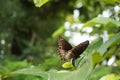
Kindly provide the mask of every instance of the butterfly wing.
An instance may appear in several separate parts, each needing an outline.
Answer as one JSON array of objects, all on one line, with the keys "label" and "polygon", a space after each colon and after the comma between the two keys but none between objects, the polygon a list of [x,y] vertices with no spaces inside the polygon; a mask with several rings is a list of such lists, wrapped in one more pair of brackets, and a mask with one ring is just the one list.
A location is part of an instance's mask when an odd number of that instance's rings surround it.
[{"label": "butterfly wing", "polygon": [[66,60],[65,55],[67,54],[68,50],[71,50],[72,48],[72,47],[65,39],[60,36],[58,42],[59,45],[58,52],[61,58],[61,59],[65,61]]},{"label": "butterfly wing", "polygon": [[88,47],[89,43],[88,39],[87,41],[85,41],[81,43],[73,48],[72,49],[72,53],[75,55],[74,58],[78,58],[79,56],[80,55],[81,55],[84,50]]}]

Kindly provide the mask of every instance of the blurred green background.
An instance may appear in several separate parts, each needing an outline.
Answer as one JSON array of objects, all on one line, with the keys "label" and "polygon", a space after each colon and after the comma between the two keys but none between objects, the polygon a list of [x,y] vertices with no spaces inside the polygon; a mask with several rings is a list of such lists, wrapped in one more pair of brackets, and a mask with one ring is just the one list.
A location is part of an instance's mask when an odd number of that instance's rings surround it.
[{"label": "blurred green background", "polygon": [[[64,69],[60,66],[64,63],[62,62],[57,52],[58,44],[58,36],[62,36],[69,41],[72,45],[76,45],[85,40],[89,40],[91,45],[90,50],[94,51],[94,48],[99,48],[102,43],[103,43],[113,36],[120,32],[120,1],[118,0],[64,0],[50,0],[42,6],[40,7],[36,7],[33,1],[34,0],[0,0],[0,74],[11,72],[16,70],[33,66],[42,66],[43,71],[47,71],[51,69],[55,69],[59,70]],[[103,53],[101,54],[105,53],[106,58],[99,59],[99,55],[92,55],[95,56],[93,59],[94,63],[94,68],[96,65],[98,66],[103,66],[104,62],[105,64],[106,65],[115,66],[116,72],[118,69],[118,74],[120,74],[120,67],[119,69],[120,63],[120,39],[119,34],[112,43],[115,46],[107,46],[107,51],[100,52]],[[28,76],[18,76],[13,78],[5,79],[6,80],[43,80],[39,78],[41,77]],[[95,76],[94,73],[90,80],[98,80],[102,75],[98,76],[100,75]],[[108,61],[112,58],[113,58],[114,63],[108,64]],[[97,41],[98,41],[97,45],[92,46],[92,44],[93,44]],[[102,51],[100,48],[98,51]],[[95,59],[98,57],[99,60]],[[110,71],[107,68],[108,72]],[[101,74],[103,73],[99,73],[97,74]],[[108,43],[110,42],[109,40]],[[106,43],[105,46],[107,45]],[[99,65],[98,64],[99,61]]]}]

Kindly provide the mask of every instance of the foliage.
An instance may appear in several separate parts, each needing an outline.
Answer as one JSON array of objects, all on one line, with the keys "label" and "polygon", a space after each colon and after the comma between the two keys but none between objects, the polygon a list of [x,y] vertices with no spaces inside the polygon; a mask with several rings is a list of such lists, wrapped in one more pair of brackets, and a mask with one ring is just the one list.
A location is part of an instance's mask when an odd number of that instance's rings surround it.
[{"label": "foliage", "polygon": [[[40,67],[37,68],[37,67],[30,68],[18,70],[14,72],[6,74],[4,74],[3,73],[2,78],[4,78],[17,75],[18,74],[25,74],[30,75],[39,76],[45,79],[46,80],[48,79],[53,80],[57,80],[55,79],[59,80],[63,79],[62,80],[70,79],[68,80],[86,80],[90,74],[91,73],[94,72],[93,73],[93,74],[91,75],[95,76],[95,75],[99,76],[102,75],[100,76],[110,73],[111,70],[113,72],[111,68],[112,67],[106,67],[106,69],[104,65],[104,67],[101,68],[103,69],[97,70],[98,71],[96,75],[96,71],[92,72],[94,71],[92,71],[93,68],[91,67],[95,64],[99,64],[97,63],[101,62],[96,60],[96,57],[95,59],[93,55],[94,60],[91,62],[91,58],[90,58],[92,54],[97,54],[93,52],[95,51],[93,51],[95,49],[91,48],[94,49],[91,51],[94,53],[85,52],[87,53],[84,58],[84,60],[83,58],[81,62],[82,64],[82,66],[80,66],[80,63],[78,66],[82,67],[80,68],[78,67],[77,69],[72,71],[61,71],[63,70],[59,71],[53,70],[47,72],[41,71]],[[107,41],[107,43],[112,43],[109,41],[113,40],[117,40],[117,38],[113,36],[112,38]],[[97,55],[97,59],[99,59],[100,54],[100,52],[98,57]],[[93,44],[95,45],[99,43],[98,41],[97,43]],[[115,36],[119,34],[120,36],[120,33],[116,34]],[[95,63],[94,62],[94,61],[98,61]],[[101,48],[100,46],[98,49],[98,51],[100,47]],[[85,62],[82,63],[82,61],[83,61]],[[106,59],[106,58],[107,57],[103,58]],[[90,47],[92,47],[91,45]],[[85,58],[86,57],[88,58]]]},{"label": "foliage", "polygon": [[[0,64],[0,79],[3,80],[31,80],[29,79],[36,80],[88,80],[86,79],[93,80],[107,80],[111,78],[113,80],[120,80],[120,20],[120,9],[119,5],[120,1],[118,0],[101,0],[103,1],[96,0],[92,1],[88,0],[79,1],[81,0],[48,0],[0,0],[0,11],[1,9],[0,16],[1,21],[0,24]],[[72,38],[74,33],[78,33],[81,35],[89,35],[90,44],[87,49],[75,62],[76,66],[74,67],[68,62],[62,62],[57,54],[57,39],[59,35],[65,36],[68,31],[71,35],[66,36],[68,40]],[[92,29],[91,33],[86,31],[87,28]],[[107,17],[103,14],[108,11]],[[80,13],[78,16],[74,15],[78,12]],[[81,24],[85,24],[81,28],[80,27]],[[111,59],[113,61],[110,65]],[[64,68],[70,68],[68,69],[62,69]],[[91,40],[92,36],[94,39]],[[61,67],[63,63],[63,68]],[[67,22],[67,27],[66,25]]]}]

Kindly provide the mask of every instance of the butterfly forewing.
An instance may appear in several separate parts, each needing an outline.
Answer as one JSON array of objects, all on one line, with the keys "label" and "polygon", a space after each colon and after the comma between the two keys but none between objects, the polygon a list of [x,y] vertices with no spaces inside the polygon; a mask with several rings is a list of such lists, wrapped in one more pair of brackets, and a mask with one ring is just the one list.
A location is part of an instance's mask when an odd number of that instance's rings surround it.
[{"label": "butterfly forewing", "polygon": [[75,56],[73,57],[78,58],[79,56],[80,55],[81,55],[84,50],[88,47],[89,43],[88,39],[87,41],[81,43],[73,48],[72,47],[72,52]]},{"label": "butterfly forewing", "polygon": [[72,49],[72,47],[64,38],[60,37],[59,38],[59,48],[60,46],[63,50],[67,51],[71,49]]},{"label": "butterfly forewing", "polygon": [[66,60],[65,58],[65,54],[66,55],[68,51],[72,49],[72,47],[66,40],[61,37],[59,37],[59,41],[58,42],[59,46],[58,51],[60,56],[62,60]]}]

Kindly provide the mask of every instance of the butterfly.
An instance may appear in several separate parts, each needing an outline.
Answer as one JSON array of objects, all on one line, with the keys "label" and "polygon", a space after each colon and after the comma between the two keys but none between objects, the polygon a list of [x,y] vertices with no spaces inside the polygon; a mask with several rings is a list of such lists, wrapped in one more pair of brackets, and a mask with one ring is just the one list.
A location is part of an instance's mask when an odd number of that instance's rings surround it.
[{"label": "butterfly", "polygon": [[58,49],[58,53],[60,56],[62,60],[66,61],[70,59],[73,59],[72,62],[74,66],[74,62],[82,53],[88,46],[89,45],[89,41],[87,40],[81,43],[74,47],[71,46],[65,39],[60,36],[59,37],[58,42],[59,48]]}]

